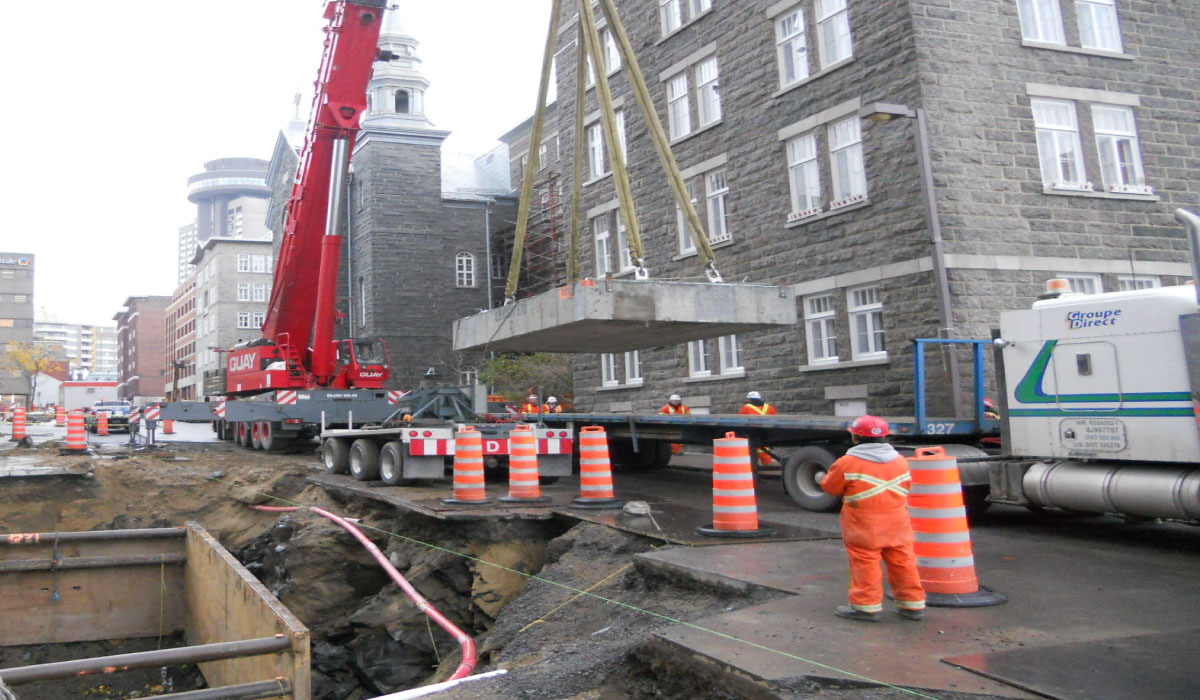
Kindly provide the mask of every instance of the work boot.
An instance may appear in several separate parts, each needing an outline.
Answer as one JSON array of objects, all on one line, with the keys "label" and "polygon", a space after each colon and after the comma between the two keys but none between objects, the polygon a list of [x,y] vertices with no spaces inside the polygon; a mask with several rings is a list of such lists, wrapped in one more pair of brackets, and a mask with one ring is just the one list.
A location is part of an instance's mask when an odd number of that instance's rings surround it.
[{"label": "work boot", "polygon": [[925,618],[925,609],[906,609],[902,608],[897,610],[897,613],[901,620],[910,621],[923,621]]},{"label": "work boot", "polygon": [[857,621],[874,622],[880,621],[881,615],[877,612],[870,612],[859,610],[850,606],[838,606],[835,610],[835,616]]}]

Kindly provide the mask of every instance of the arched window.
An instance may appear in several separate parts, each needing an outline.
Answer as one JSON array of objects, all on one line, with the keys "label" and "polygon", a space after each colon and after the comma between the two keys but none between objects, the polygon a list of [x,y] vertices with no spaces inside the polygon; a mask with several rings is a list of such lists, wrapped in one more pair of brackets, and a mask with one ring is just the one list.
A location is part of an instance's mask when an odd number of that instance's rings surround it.
[{"label": "arched window", "polygon": [[474,255],[468,252],[459,252],[456,257],[456,287],[461,288],[471,288],[475,287],[475,260]]},{"label": "arched window", "polygon": [[395,94],[395,112],[401,114],[407,114],[411,112],[411,100],[410,93],[406,90],[398,90]]}]

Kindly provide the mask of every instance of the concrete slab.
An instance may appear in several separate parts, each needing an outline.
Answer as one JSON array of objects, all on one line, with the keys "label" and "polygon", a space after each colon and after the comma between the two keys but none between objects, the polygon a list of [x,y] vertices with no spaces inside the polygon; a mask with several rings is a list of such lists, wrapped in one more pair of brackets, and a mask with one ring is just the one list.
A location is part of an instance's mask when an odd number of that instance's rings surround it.
[{"label": "concrete slab", "polygon": [[794,326],[797,322],[797,307],[789,288],[771,286],[623,280],[586,281],[548,292],[454,322],[454,347],[456,351],[484,349],[501,352],[553,352],[576,353],[621,352],[668,345],[780,326]]},{"label": "concrete slab", "polygon": [[[840,533],[789,525],[760,519],[760,527],[774,529],[774,534],[758,538],[714,537],[698,534],[696,528],[712,524],[711,509],[704,510],[669,502],[655,503],[651,501],[651,516],[632,515],[619,510],[586,510],[567,508],[561,511],[566,516],[603,525],[627,532],[664,540],[673,544],[714,548],[733,543],[785,542],[817,539],[840,538]],[[619,498],[630,500],[649,500],[643,497],[630,498],[627,492],[622,491],[617,494]]]}]

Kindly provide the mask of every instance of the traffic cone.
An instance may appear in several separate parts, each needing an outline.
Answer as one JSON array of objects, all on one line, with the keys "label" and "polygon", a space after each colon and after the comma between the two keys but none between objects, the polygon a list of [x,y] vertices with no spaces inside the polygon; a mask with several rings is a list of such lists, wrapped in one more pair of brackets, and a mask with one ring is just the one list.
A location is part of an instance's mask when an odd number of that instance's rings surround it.
[{"label": "traffic cone", "polygon": [[108,414],[105,412],[100,412],[97,418],[97,435],[104,436],[108,436],[110,433],[109,429]]},{"label": "traffic cone", "polygon": [[55,411],[55,427],[64,427],[66,424],[66,414],[64,406],[56,406]]},{"label": "traffic cone", "polygon": [[914,549],[922,585],[926,592],[926,605],[942,607],[977,607],[995,605],[1006,602],[1006,596],[981,586],[977,579],[957,460],[947,455],[942,447],[917,448],[915,456],[909,459],[912,482],[909,498],[909,509],[914,535]]},{"label": "traffic cone", "polygon": [[63,452],[74,453],[85,452],[87,449],[87,442],[84,418],[81,411],[72,411],[68,419],[67,438],[66,448]]},{"label": "traffic cone", "polygon": [[580,477],[580,496],[572,501],[568,507],[587,509],[614,509],[624,507],[624,500],[615,499],[610,457],[606,433],[602,426],[589,426],[580,429],[579,444],[581,472]]},{"label": "traffic cone", "polygon": [[164,420],[163,423],[163,435],[171,435],[175,434],[174,425],[175,421],[171,420]]},{"label": "traffic cone", "polygon": [[501,502],[518,503],[530,503],[547,502],[552,499],[541,495],[537,450],[537,438],[530,425],[522,424],[513,428],[509,435],[509,495],[501,498]]},{"label": "traffic cone", "polygon": [[443,499],[443,503],[461,505],[480,505],[492,502],[486,497],[482,441],[481,434],[471,426],[467,426],[455,434],[455,449],[453,479],[454,498]]},{"label": "traffic cone", "polygon": [[715,439],[713,451],[713,523],[709,526],[696,528],[699,534],[716,537],[747,538],[765,537],[775,534],[774,528],[760,527],[759,523],[749,440],[729,431],[724,438]]},{"label": "traffic cone", "polygon": [[27,427],[27,415],[25,407],[15,407],[12,419],[12,431],[11,442],[19,442],[26,439]]}]

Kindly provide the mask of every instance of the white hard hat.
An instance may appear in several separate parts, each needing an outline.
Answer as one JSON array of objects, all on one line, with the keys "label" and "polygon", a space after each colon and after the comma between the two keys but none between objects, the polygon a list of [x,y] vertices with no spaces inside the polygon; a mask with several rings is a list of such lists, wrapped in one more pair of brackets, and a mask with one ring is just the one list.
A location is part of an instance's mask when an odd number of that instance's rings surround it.
[{"label": "white hard hat", "polygon": [[548,403],[557,403],[557,398],[553,396],[549,396],[547,400]]},{"label": "white hard hat", "polygon": [[531,401],[537,401],[537,396],[533,394],[532,394],[528,396],[528,400]]},{"label": "white hard hat", "polygon": [[760,399],[761,401],[762,397],[758,391],[751,391],[745,396],[749,400]]},{"label": "white hard hat", "polygon": [[682,401],[682,399],[680,395],[676,394],[673,394],[669,396],[669,401]]}]

